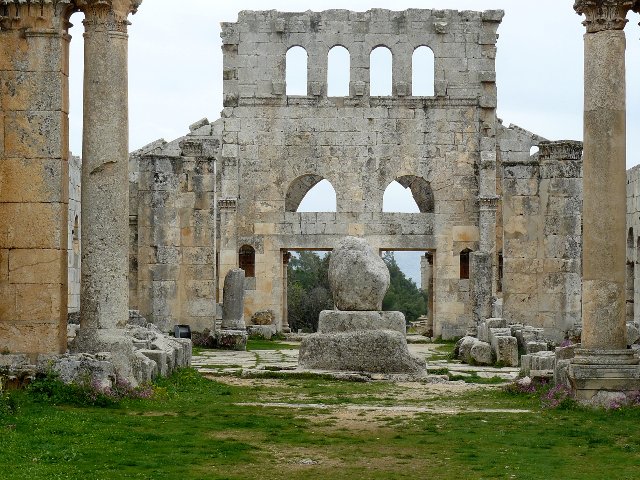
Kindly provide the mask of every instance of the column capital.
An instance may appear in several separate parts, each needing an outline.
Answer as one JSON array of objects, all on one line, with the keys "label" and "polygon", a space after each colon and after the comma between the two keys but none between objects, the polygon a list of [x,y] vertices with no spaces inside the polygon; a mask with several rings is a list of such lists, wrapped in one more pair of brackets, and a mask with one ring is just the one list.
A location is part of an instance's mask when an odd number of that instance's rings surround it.
[{"label": "column capital", "polygon": [[614,30],[623,30],[628,21],[626,18],[628,11],[634,8],[634,4],[637,4],[637,0],[576,0],[574,4],[574,10],[580,15],[584,14],[586,19],[583,23],[587,30],[587,33],[596,33],[601,31]]},{"label": "column capital", "polygon": [[129,23],[127,19],[129,14],[135,14],[143,0],[76,0],[77,9],[81,11],[85,14],[85,19],[83,23],[87,31],[113,31],[122,33],[126,33]]}]

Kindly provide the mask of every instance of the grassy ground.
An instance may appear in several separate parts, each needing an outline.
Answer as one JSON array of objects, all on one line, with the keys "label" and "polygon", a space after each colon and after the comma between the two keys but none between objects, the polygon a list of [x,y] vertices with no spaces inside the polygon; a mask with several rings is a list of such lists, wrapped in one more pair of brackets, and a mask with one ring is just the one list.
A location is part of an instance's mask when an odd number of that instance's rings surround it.
[{"label": "grassy ground", "polygon": [[[405,478],[470,479],[636,479],[640,462],[640,410],[595,411],[542,409],[538,397],[510,394],[494,387],[455,395],[449,394],[412,395],[405,385],[385,383],[353,383],[324,379],[251,380],[227,378],[225,384],[205,379],[191,369],[159,382],[155,399],[129,400],[114,408],[55,406],[36,403],[22,392],[16,399],[21,407],[17,415],[0,414],[0,479],[181,479],[401,479]],[[362,405],[400,405],[453,408],[454,414],[361,410]],[[331,408],[281,408],[241,405],[252,402],[324,403]],[[520,409],[527,413],[480,413],[483,408]]]}]

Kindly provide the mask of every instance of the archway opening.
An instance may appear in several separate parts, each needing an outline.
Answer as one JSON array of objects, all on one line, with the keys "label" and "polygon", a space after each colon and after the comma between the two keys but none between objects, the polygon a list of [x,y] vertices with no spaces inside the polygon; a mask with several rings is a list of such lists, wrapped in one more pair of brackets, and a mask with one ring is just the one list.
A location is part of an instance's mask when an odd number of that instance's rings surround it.
[{"label": "archway opening", "polygon": [[459,274],[460,272],[459,278],[462,280],[468,280],[470,277],[470,253],[473,251],[467,248],[460,252],[459,257],[460,269]]},{"label": "archway opening", "polygon": [[290,212],[337,212],[337,201],[335,189],[329,181],[318,175],[311,174],[307,174],[299,177],[292,182],[287,192],[285,199],[285,211]]},{"label": "archway opening", "polygon": [[392,87],[393,75],[392,71],[393,63],[392,53],[390,49],[384,46],[380,46],[373,49],[370,55],[370,96],[392,96]]},{"label": "archway opening", "polygon": [[330,310],[334,308],[333,300],[328,279],[328,266],[330,249],[312,250],[289,249],[283,251],[284,266],[283,305],[283,316],[284,324],[288,324],[291,331],[296,332],[300,331],[309,333],[317,331],[319,315],[322,310]]},{"label": "archway opening", "polygon": [[412,58],[412,96],[434,96],[435,86],[435,60],[433,51],[428,46],[420,46],[414,50]]},{"label": "archway opening", "polygon": [[349,96],[350,72],[350,55],[348,50],[342,46],[338,45],[331,48],[328,54],[327,89],[327,95],[334,97],[344,97]]},{"label": "archway opening", "polygon": [[434,213],[434,201],[433,192],[430,183],[420,177],[410,175],[399,177],[388,185],[383,195],[383,212],[410,213]]},{"label": "archway opening", "polygon": [[286,52],[286,94],[288,95],[307,96],[308,57],[307,52],[303,47],[297,46],[293,46]]}]

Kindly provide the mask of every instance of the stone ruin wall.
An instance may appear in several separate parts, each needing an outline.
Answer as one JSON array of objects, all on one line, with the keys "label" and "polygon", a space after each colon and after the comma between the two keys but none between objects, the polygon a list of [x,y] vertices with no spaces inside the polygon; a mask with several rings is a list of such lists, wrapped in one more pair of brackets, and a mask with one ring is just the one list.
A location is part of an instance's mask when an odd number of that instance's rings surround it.
[{"label": "stone ruin wall", "polygon": [[215,158],[219,149],[220,139],[211,134],[214,127],[206,120],[192,125],[190,134],[171,142],[157,141],[133,153],[130,162],[130,266],[129,286],[130,307],[139,311],[164,331],[171,330],[175,324],[189,324],[193,330],[211,329],[217,313],[216,264]]},{"label": "stone ruin wall", "polygon": [[[290,249],[328,249],[345,234],[364,236],[375,248],[435,250],[436,334],[451,337],[464,334],[470,320],[468,281],[459,279],[459,251],[479,249],[478,200],[480,186],[476,170],[482,148],[495,159],[495,107],[495,42],[502,11],[470,12],[411,10],[400,12],[377,10],[361,13],[340,10],[317,13],[240,12],[238,23],[223,24],[224,100],[220,198],[228,203],[220,212],[221,224],[220,275],[237,265],[239,247],[249,245],[255,249],[256,287],[247,294],[247,311],[270,308],[280,317],[283,310],[283,251]],[[428,181],[435,197],[433,211],[416,214],[382,213],[382,195],[390,182],[407,175]],[[329,180],[337,193],[336,213],[298,213],[287,207],[286,197],[298,180],[308,175]],[[430,46],[435,56],[435,97],[410,97],[411,60],[414,49],[422,45]],[[327,53],[335,45],[345,46],[351,55],[350,96],[343,98],[327,98]],[[369,54],[379,44],[388,47],[393,53],[393,94],[389,97],[369,96]],[[288,48],[301,45],[308,53],[308,91],[306,96],[285,96],[285,59]]]},{"label": "stone ruin wall", "polygon": [[79,156],[74,156],[70,154],[68,167],[69,171],[69,177],[68,230],[67,239],[68,251],[67,259],[68,263],[68,313],[79,313],[80,309],[80,272],[81,250],[81,160]]},{"label": "stone ruin wall", "polygon": [[640,275],[639,268],[635,266],[640,262],[640,165],[632,168],[627,171],[627,213],[626,217],[627,221],[626,278],[626,316],[627,322],[631,322],[640,323]]},{"label": "stone ruin wall", "polygon": [[[209,197],[218,220],[216,234],[199,243],[209,252],[198,260],[200,268],[218,280],[218,292],[200,288],[191,298],[212,313],[226,271],[238,266],[238,251],[244,244],[255,248],[255,278],[247,278],[246,315],[270,307],[284,328],[283,307],[286,298],[284,252],[293,249],[330,249],[338,238],[351,234],[364,236],[376,248],[429,250],[436,253],[433,271],[436,335],[451,337],[464,334],[472,319],[473,300],[468,280],[460,279],[459,252],[465,249],[488,251],[493,277],[489,290],[494,297],[504,297],[503,315],[510,321],[547,328],[550,336],[560,339],[580,318],[580,215],[581,201],[579,144],[549,141],[517,127],[506,128],[495,117],[495,33],[501,12],[406,11],[375,10],[363,13],[340,11],[297,14],[270,12],[243,12],[236,23],[223,25],[225,109],[217,123],[191,126],[192,133],[168,144],[154,143],[131,157],[151,173],[132,182],[131,199],[143,192],[156,192],[146,201],[133,205],[131,299],[149,298],[134,305],[165,328],[177,323],[202,324],[181,306],[191,278],[176,272],[185,271],[181,254],[141,262],[145,251],[156,252],[178,243],[177,214],[184,211],[185,193],[176,178],[184,174],[183,160],[207,143],[217,175],[216,192]],[[417,214],[382,213],[382,196],[390,181],[405,178],[423,178],[432,189],[432,206]],[[394,51],[393,95],[385,98],[368,95],[368,54],[375,45],[385,45]],[[332,45],[346,45],[351,55],[351,89],[349,97],[326,97],[326,56]],[[427,44],[435,53],[435,97],[408,96],[412,49]],[[309,56],[308,96],[285,96],[285,55],[292,45],[305,46]],[[295,212],[304,195],[321,179],[329,179],[337,194],[337,212]],[[534,145],[544,150],[543,158],[529,153]],[[148,279],[139,278],[143,263],[150,271]],[[211,251],[219,252],[217,266]],[[200,142],[202,146],[182,148]]]},{"label": "stone ruin wall", "polygon": [[[509,322],[543,328],[549,339],[561,341],[566,333],[581,323],[582,187],[582,143],[567,141],[551,142],[518,128],[512,128],[502,136],[500,143],[500,162],[502,167],[501,190],[501,217],[503,265],[502,289],[504,318]],[[531,156],[530,149],[534,145],[540,150]]]}]

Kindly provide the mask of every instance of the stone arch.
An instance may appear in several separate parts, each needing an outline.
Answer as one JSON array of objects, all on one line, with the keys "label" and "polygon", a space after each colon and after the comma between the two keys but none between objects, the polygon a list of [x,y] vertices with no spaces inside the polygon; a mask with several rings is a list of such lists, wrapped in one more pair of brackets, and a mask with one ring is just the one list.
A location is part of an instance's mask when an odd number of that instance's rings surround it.
[{"label": "stone arch", "polygon": [[328,51],[327,76],[327,96],[340,97],[345,96],[349,96],[350,84],[350,69],[351,61],[349,49],[342,45],[335,45]]},{"label": "stone arch", "polygon": [[412,56],[412,96],[435,96],[435,56],[433,51],[428,45],[420,45],[414,49]]},{"label": "stone arch", "polygon": [[370,57],[370,96],[391,96],[393,88],[393,54],[390,48],[384,45],[378,45],[371,50]]},{"label": "stone arch", "polygon": [[241,246],[238,252],[238,262],[239,268],[245,271],[245,277],[250,278],[255,277],[255,249],[251,246],[246,244]]},{"label": "stone arch", "polygon": [[299,45],[294,45],[289,47],[286,53],[285,81],[286,87],[286,95],[294,95],[307,96],[308,87],[308,54],[306,49]]},{"label": "stone arch", "polygon": [[302,202],[309,192],[321,182],[326,181],[331,187],[335,194],[335,189],[333,186],[332,182],[320,175],[314,174],[304,174],[292,181],[287,190],[285,198],[285,212],[297,212]]},{"label": "stone arch", "polygon": [[402,186],[409,189],[419,209],[420,213],[433,213],[435,204],[433,191],[430,183],[422,177],[411,175],[404,175],[396,178],[395,180]]}]

